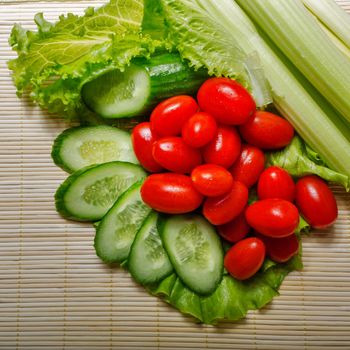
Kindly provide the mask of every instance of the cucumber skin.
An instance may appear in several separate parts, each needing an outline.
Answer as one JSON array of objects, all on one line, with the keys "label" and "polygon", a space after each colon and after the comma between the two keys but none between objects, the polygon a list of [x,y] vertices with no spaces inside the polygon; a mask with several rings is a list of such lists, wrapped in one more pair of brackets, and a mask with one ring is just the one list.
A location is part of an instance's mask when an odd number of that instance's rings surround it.
[{"label": "cucumber skin", "polygon": [[85,127],[79,126],[75,127],[73,127],[65,130],[60,134],[56,137],[52,146],[51,157],[56,165],[65,171],[71,174],[73,170],[68,167],[63,161],[60,155],[60,151],[63,143],[66,137],[78,130],[83,128]]},{"label": "cucumber skin", "polygon": [[[51,157],[55,164],[63,170],[69,173],[77,172],[73,169],[69,168],[62,159],[60,155],[60,151],[63,143],[68,136],[78,131],[87,127],[92,127],[90,126],[75,126],[77,127],[72,127],[63,131],[63,132],[56,137],[52,146]],[[119,129],[121,131],[129,134],[127,131]],[[94,126],[98,128],[98,125]],[[104,127],[106,125],[100,125]],[[99,164],[94,164],[97,165]]]},{"label": "cucumber skin", "polygon": [[84,221],[89,222],[89,220],[81,219],[79,220],[68,211],[65,206],[64,201],[64,196],[68,188],[75,182],[78,177],[86,172],[91,169],[99,165],[92,165],[81,169],[75,172],[68,177],[58,188],[54,196],[55,200],[56,211],[64,218],[76,221]]},{"label": "cucumber skin", "polygon": [[[113,259],[113,260],[106,258],[101,254],[100,254],[98,249],[97,248],[98,245],[97,240],[103,220],[109,213],[118,203],[118,202],[123,200],[129,193],[137,187],[138,187],[142,184],[144,180],[142,180],[133,184],[121,194],[117,200],[113,205],[101,219],[99,222],[99,224],[96,228],[96,232],[94,240],[94,248],[97,256],[104,262],[110,264],[115,264],[119,263],[121,265],[125,265],[122,267],[127,267],[127,259],[119,260],[117,260]],[[145,219],[142,223],[140,227],[141,228],[143,224],[148,217],[148,214]],[[130,248],[131,250],[131,245]]]},{"label": "cucumber skin", "polygon": [[203,82],[209,78],[208,74],[204,69],[196,71],[190,67],[184,62],[179,54],[173,53],[163,53],[152,57],[149,60],[141,59],[139,63],[135,60],[134,64],[139,65],[147,70],[149,74],[151,83],[151,91],[148,103],[145,107],[145,112],[151,110],[157,104],[163,100],[172,96],[185,94],[194,96]]},{"label": "cucumber skin", "polygon": [[[78,218],[71,214],[66,208],[64,201],[64,196],[67,190],[76,180],[79,176],[85,173],[91,169],[103,166],[106,164],[115,163],[127,164],[140,167],[140,166],[133,163],[126,162],[114,161],[115,162],[104,163],[96,165],[87,166],[75,172],[68,177],[59,187],[56,192],[54,196],[55,200],[55,204],[56,210],[60,215],[66,219],[77,221],[86,222],[94,222],[91,220]],[[102,219],[100,219],[95,221],[99,221]]]}]

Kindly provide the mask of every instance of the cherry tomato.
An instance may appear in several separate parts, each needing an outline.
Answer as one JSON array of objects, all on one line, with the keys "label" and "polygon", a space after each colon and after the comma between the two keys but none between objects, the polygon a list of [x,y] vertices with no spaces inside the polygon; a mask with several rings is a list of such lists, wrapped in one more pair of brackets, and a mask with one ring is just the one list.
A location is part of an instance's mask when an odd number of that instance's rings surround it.
[{"label": "cherry tomato", "polygon": [[234,219],[226,224],[217,226],[218,234],[226,240],[233,243],[237,242],[244,238],[249,232],[250,231],[250,227],[247,222],[245,218],[245,213],[243,212],[240,214]]},{"label": "cherry tomato", "polygon": [[291,124],[286,120],[272,113],[261,111],[256,111],[256,113],[244,124],[240,126],[239,130],[243,138],[250,144],[263,149],[279,149],[289,144],[294,136],[294,130]]},{"label": "cherry tomato", "polygon": [[265,159],[264,153],[257,147],[246,144],[241,146],[241,152],[238,158],[230,170],[232,175],[235,180],[240,181],[245,184],[248,188],[252,187],[258,180],[259,176],[264,169]]},{"label": "cherry tomato", "polygon": [[295,234],[282,238],[273,238],[257,234],[257,237],[261,239],[264,243],[266,248],[267,255],[274,261],[280,263],[286,262],[291,258],[298,253],[299,249],[299,242]]},{"label": "cherry tomato", "polygon": [[191,118],[187,120],[182,129],[182,138],[189,146],[194,147],[201,147],[205,145],[215,137],[217,128],[216,122],[214,118],[210,114],[203,112],[199,112],[194,114]]},{"label": "cherry tomato", "polygon": [[201,155],[200,151],[187,145],[180,137],[165,137],[156,141],[153,145],[153,149],[152,154],[157,163],[158,163],[166,169],[178,173],[190,173],[192,169],[201,164]]},{"label": "cherry tomato", "polygon": [[154,160],[152,153],[153,144],[156,140],[151,130],[149,122],[144,122],[139,124],[133,129],[131,137],[132,138],[133,148],[136,156],[140,163],[147,171],[152,172],[159,172],[164,169]]},{"label": "cherry tomato", "polygon": [[252,97],[244,87],[232,79],[226,78],[211,78],[204,82],[199,89],[197,96],[198,102],[201,109],[210,114],[220,123],[234,125],[239,125],[245,123],[248,119],[256,110],[256,105]]},{"label": "cherry tomato", "polygon": [[281,199],[271,198],[273,199],[265,199],[257,201],[248,207],[245,214],[248,224],[258,232],[267,236],[279,238],[291,235],[297,227],[299,222],[299,213],[295,205],[288,201]]},{"label": "cherry tomato", "polygon": [[241,142],[239,135],[236,129],[232,127],[226,126],[218,127],[216,134],[213,140],[203,147],[203,157],[206,163],[216,164],[224,167],[229,168],[233,164],[240,154]]},{"label": "cherry tomato", "polygon": [[222,167],[214,164],[205,164],[194,168],[191,174],[191,178],[193,182],[194,187],[201,193],[206,196],[212,197],[215,196],[219,196],[229,192],[233,184],[233,180],[232,176],[229,171]]},{"label": "cherry tomato", "polygon": [[326,182],[317,176],[313,175],[308,175],[298,180],[296,184],[296,191],[295,202],[305,220],[314,228],[324,228],[329,226],[334,223],[338,215],[338,210],[336,200],[332,192],[326,183]]},{"label": "cherry tomato", "polygon": [[183,95],[179,95],[167,99],[163,101],[155,107],[151,114],[150,121],[152,130],[160,137],[169,136],[176,136],[181,135],[181,131],[184,124],[191,116],[197,112],[198,106],[195,100],[191,96]]},{"label": "cherry tomato", "polygon": [[247,203],[248,199],[248,190],[246,186],[240,182],[234,180],[231,190],[226,194],[222,196],[214,197],[210,197],[205,200],[203,207],[203,214],[207,219],[210,222],[215,225],[220,225],[225,224],[229,222],[238,216],[244,209]]},{"label": "cherry tomato", "polygon": [[229,249],[225,256],[224,261],[224,265],[227,271],[235,278],[239,280],[244,280],[249,278],[253,276],[261,267],[264,261],[265,257],[266,250],[263,241],[258,238],[254,237],[250,237],[242,240],[238,242]]},{"label": "cherry tomato", "polygon": [[295,194],[295,186],[294,182],[292,178],[287,171],[279,167],[275,166],[271,166],[263,171],[259,179],[257,188],[257,192],[259,199],[273,198],[277,198],[284,199],[288,201],[293,202]]},{"label": "cherry tomato", "polygon": [[147,177],[141,188],[141,196],[143,201],[152,208],[163,213],[175,214],[186,213],[190,212],[198,208],[201,204],[203,197],[194,187],[190,178],[186,175],[171,173],[163,173],[159,174],[153,174]]}]

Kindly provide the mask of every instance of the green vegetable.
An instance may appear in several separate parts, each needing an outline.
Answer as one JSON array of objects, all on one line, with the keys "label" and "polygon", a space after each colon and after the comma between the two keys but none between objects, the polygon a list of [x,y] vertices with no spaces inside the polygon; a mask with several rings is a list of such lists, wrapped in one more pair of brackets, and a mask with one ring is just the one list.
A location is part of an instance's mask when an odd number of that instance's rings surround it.
[{"label": "green vegetable", "polygon": [[140,189],[143,182],[137,182],[123,193],[100,222],[96,230],[96,232],[94,244],[97,255],[105,262],[124,262],[128,257],[130,248],[135,238],[136,234],[143,224],[144,220],[152,210],[141,200]]},{"label": "green vegetable", "polygon": [[341,184],[345,188],[349,191],[350,187],[349,177],[329,169],[319,157],[318,154],[309,149],[304,143],[300,137],[295,136],[290,144],[282,150],[269,153],[267,156],[267,164],[281,167],[288,171],[289,174],[296,177],[301,177],[310,174],[314,174],[319,176],[326,180]]},{"label": "green vegetable", "polygon": [[9,61],[9,67],[13,72],[13,77],[19,96],[26,90],[31,91],[31,97],[42,107],[70,118],[77,118],[79,114],[85,112],[80,93],[81,88],[85,83],[106,72],[116,69],[123,70],[130,63],[131,59],[137,56],[149,57],[159,43],[154,41],[147,35],[141,35],[141,28],[143,17],[143,3],[135,0],[111,0],[108,4],[96,10],[92,8],[87,9],[84,16],[78,16],[71,14],[61,16],[59,21],[55,24],[45,21],[42,14],[37,14],[35,18],[38,30],[37,32],[27,31],[19,25],[14,25],[9,42],[18,54],[18,58]]},{"label": "green vegetable", "polygon": [[56,165],[69,172],[73,172],[87,166],[95,164],[99,164],[117,160],[134,163],[138,163],[132,147],[130,134],[126,132],[110,126],[100,125],[101,126],[83,127],[76,127],[67,129],[56,138],[52,147],[52,157]]},{"label": "green vegetable", "polygon": [[240,46],[240,38],[236,36],[229,30],[221,25],[217,18],[209,16],[212,4],[209,1],[202,6],[198,1],[186,0],[177,1],[175,0],[161,0],[164,13],[169,29],[169,38],[184,59],[189,60],[191,65],[197,69],[204,67],[207,69],[210,75],[223,76],[227,76],[233,78],[252,91],[258,106],[262,107],[268,104],[272,101],[259,58],[254,52],[249,53],[245,53]]},{"label": "green vegetable", "polygon": [[317,17],[319,21],[320,21],[338,38],[350,49],[350,19],[349,14],[342,9],[334,0],[303,0],[304,5]]},{"label": "green vegetable", "polygon": [[158,214],[156,212],[152,211],[150,215],[146,218],[137,234],[133,243],[130,249],[130,253],[128,259],[128,270],[137,282],[147,285],[158,282],[173,272],[173,267],[163,246],[157,227]]},{"label": "green vegetable", "polygon": [[[207,21],[213,22],[219,27],[224,27],[223,31],[238,40],[241,48],[248,55],[258,51],[264,71],[272,90],[273,101],[278,110],[291,122],[301,136],[312,148],[316,150],[329,166],[338,172],[350,176],[350,134],[348,126],[339,116],[322,98],[313,88],[278,50],[274,51],[260,35],[250,20],[240,7],[234,1],[228,0],[215,1],[209,0],[198,0],[190,2],[186,0],[162,0],[168,22],[169,28],[172,32],[185,40],[187,36],[195,37],[205,50],[201,49],[201,59],[210,63],[212,71],[218,62],[211,61],[211,50],[215,50],[215,45],[209,36],[203,35],[197,28],[201,26],[205,27]],[[197,25],[188,36],[183,23],[190,23],[197,20]],[[195,12],[196,8],[201,14],[201,22],[198,22]],[[187,58],[191,61],[191,55],[187,54]],[[191,54],[191,49],[187,48]],[[192,63],[196,63],[195,59]]]},{"label": "green vegetable", "polygon": [[199,294],[210,294],[216,289],[222,277],[223,263],[223,249],[219,238],[213,226],[201,216],[197,215],[173,215],[161,220],[160,233],[165,249],[176,272],[180,278],[190,289]]},{"label": "green vegetable", "polygon": [[274,297],[278,295],[278,289],[286,275],[293,270],[302,268],[301,255],[297,255],[288,262],[284,264],[276,264],[272,262],[265,264],[265,267],[252,278],[246,281],[239,281],[234,279],[228,275],[224,275],[216,291],[208,296],[200,296],[186,287],[181,281],[177,274],[175,273],[167,277],[159,283],[147,288],[154,295],[161,296],[164,300],[184,313],[190,315],[207,324],[215,324],[219,321],[224,320],[234,321],[239,319],[245,317],[248,311],[261,308],[271,301]]},{"label": "green vegetable", "polygon": [[207,72],[203,69],[196,71],[190,68],[181,58],[178,54],[164,53],[153,56],[149,59],[137,59],[128,67],[122,72],[115,70],[104,74],[84,85],[82,89],[82,96],[85,103],[95,112],[105,118],[114,118],[129,117],[147,115],[157,103],[169,97],[184,94],[195,95],[199,87],[208,77]]},{"label": "green vegetable", "polygon": [[336,48],[332,42],[319,27],[317,23],[304,7],[301,0],[285,0],[281,1],[271,0],[252,0],[248,1],[244,0],[237,0],[237,2],[272,40],[279,48],[322,94],[350,123],[350,59]]},{"label": "green vegetable", "polygon": [[56,209],[63,217],[79,221],[96,221],[102,218],[113,205],[120,195],[133,184],[146,177],[146,173],[140,166],[131,163],[114,161],[114,162],[105,163],[84,168],[70,175],[57,190],[55,195],[56,205]]}]

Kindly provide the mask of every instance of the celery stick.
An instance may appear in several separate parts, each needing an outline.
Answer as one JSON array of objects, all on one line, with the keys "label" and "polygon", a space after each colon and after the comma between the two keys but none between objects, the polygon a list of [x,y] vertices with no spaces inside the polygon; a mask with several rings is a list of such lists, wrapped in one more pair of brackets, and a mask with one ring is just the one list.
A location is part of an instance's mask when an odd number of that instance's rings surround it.
[{"label": "celery stick", "polygon": [[316,21],[305,8],[300,0],[235,0],[271,39],[279,48],[336,109],[350,122],[350,62],[349,58],[336,48],[336,47],[328,37],[319,27]]},{"label": "celery stick", "polygon": [[350,60],[350,48],[337,36],[322,22],[314,15],[310,12],[313,15],[320,27],[327,35],[332,41],[334,45],[346,55]]},{"label": "celery stick", "polygon": [[344,11],[334,0],[303,0],[304,5],[337,37],[350,49],[350,18],[349,14]]}]

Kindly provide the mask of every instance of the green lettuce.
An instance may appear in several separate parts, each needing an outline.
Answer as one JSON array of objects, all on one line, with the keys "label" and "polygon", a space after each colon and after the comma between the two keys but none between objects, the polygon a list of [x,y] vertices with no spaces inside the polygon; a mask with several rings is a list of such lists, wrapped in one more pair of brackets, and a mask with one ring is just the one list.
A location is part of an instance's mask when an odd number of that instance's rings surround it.
[{"label": "green lettuce", "polygon": [[58,22],[53,24],[45,20],[42,14],[36,14],[35,19],[37,26],[36,32],[26,30],[17,24],[13,28],[9,42],[18,55],[16,59],[10,61],[8,65],[13,72],[13,79],[19,95],[26,91],[30,91],[33,99],[42,107],[52,112],[73,118],[84,112],[84,106],[81,99],[80,92],[82,85],[108,70],[117,69],[123,70],[130,63],[131,59],[137,56],[148,57],[160,43],[152,39],[150,35],[142,35],[141,30],[144,14],[143,1],[133,0],[111,0],[108,4],[96,10],[92,8],[87,9],[84,16],[78,16],[71,14],[61,16]]},{"label": "green lettuce", "polygon": [[180,53],[183,58],[186,58],[195,69],[205,67],[208,71],[210,75],[230,77],[238,81],[252,92],[258,106],[262,107],[272,102],[269,86],[263,71],[257,52],[252,52],[249,56],[244,53],[234,35],[225,27],[220,24],[215,16],[211,16],[210,2],[208,2],[206,7],[194,0],[161,0],[163,11],[168,28],[168,39],[171,43]]},{"label": "green lettuce", "polygon": [[200,296],[189,289],[183,284],[178,276],[174,273],[167,277],[157,284],[146,288],[152,294],[161,297],[168,303],[183,313],[193,316],[199,321],[206,324],[215,324],[222,320],[235,321],[245,317],[248,311],[262,308],[272,300],[275,296],[279,295],[278,290],[285,277],[292,271],[302,269],[301,254],[301,248],[299,254],[286,263],[282,264],[277,264],[267,259],[260,272],[250,279],[245,281],[239,281],[233,278],[229,274],[224,274],[221,282],[215,292],[208,296]]},{"label": "green lettuce", "polygon": [[327,181],[335,182],[341,185],[347,190],[349,190],[349,177],[345,175],[332,170],[325,163],[319,155],[303,142],[303,141],[299,136],[295,136],[290,144],[280,151],[272,152],[267,155],[267,164],[281,167],[288,171],[292,176],[299,177],[311,174],[314,174],[319,176]]}]

